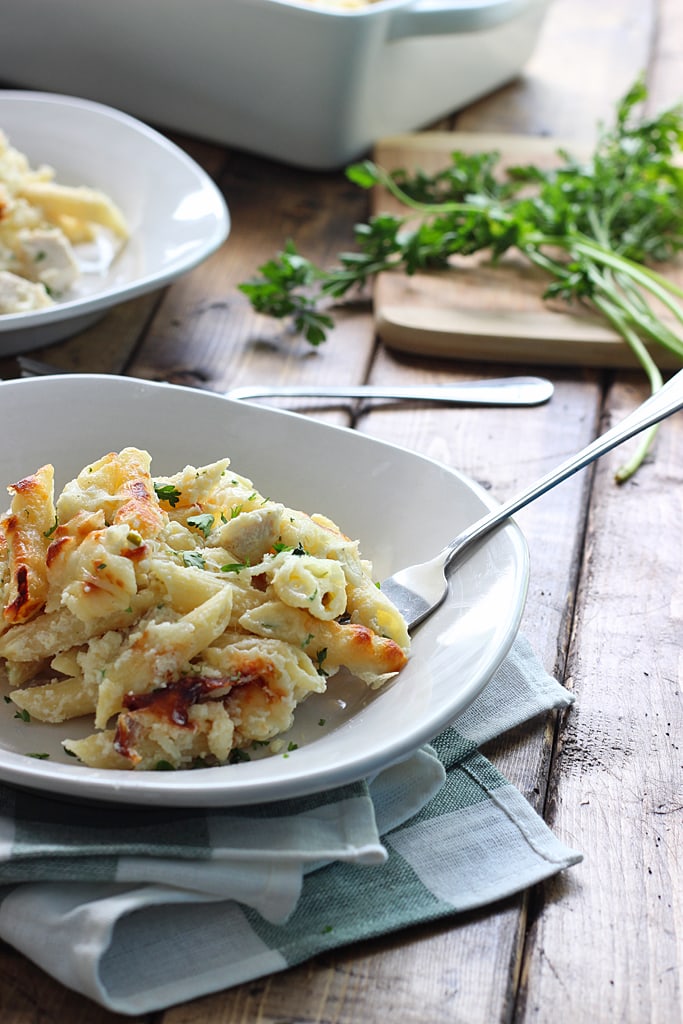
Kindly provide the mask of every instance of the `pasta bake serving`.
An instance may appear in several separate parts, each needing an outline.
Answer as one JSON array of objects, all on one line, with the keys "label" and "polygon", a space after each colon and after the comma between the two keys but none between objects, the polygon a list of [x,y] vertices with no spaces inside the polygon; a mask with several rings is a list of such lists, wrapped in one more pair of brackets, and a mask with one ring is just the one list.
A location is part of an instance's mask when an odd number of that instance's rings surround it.
[{"label": "pasta bake serving", "polygon": [[11,145],[4,133],[0,129],[0,314],[25,313],[51,306],[68,295],[81,276],[82,270],[78,257],[78,247],[97,240],[98,232],[107,232],[113,243],[110,250],[114,252],[128,239],[128,227],[124,216],[111,198],[101,191],[85,186],[70,186],[58,183],[53,169],[45,165],[33,169],[25,155]]},{"label": "pasta bake serving", "polygon": [[10,699],[22,716],[57,724],[86,715],[94,717],[94,732],[82,740],[63,739],[63,747],[87,766],[118,769],[188,768],[240,760],[255,746],[277,750],[278,736],[291,728],[295,708],[309,695],[325,691],[328,679],[343,667],[374,689],[389,681],[406,663],[410,644],[405,621],[373,581],[371,564],[360,555],[359,545],[322,514],[305,514],[259,493],[249,479],[232,471],[229,458],[198,468],[188,466],[170,477],[152,477],[150,453],[130,446],[88,465],[55,497],[53,466],[47,465],[9,487],[11,505],[0,521],[0,658],[4,662]]}]

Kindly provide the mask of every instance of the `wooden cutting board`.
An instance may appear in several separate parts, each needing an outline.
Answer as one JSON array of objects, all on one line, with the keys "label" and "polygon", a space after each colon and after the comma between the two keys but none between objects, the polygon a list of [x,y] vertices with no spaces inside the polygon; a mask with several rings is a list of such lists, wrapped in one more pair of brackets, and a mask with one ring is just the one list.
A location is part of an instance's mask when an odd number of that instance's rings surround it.
[{"label": "wooden cutting board", "polygon": [[[616,367],[629,367],[639,365],[626,344],[610,327],[584,307],[541,298],[550,279],[519,256],[508,256],[496,267],[479,255],[455,260],[453,270],[406,275],[397,272],[381,274],[375,282],[374,307],[378,334],[389,348],[425,356],[492,361]],[[469,152],[497,150],[501,155],[501,165],[531,163],[548,168],[559,162],[560,140],[538,137],[496,134],[430,132],[400,135],[382,140],[375,146],[374,159],[386,169],[422,170],[432,173],[449,165],[453,150]],[[390,196],[378,188],[373,197],[374,213],[406,211]],[[661,368],[680,368],[680,360],[657,344],[650,349]],[[662,268],[669,277],[683,287],[683,266]],[[582,157],[581,147],[565,144],[573,156]]]}]

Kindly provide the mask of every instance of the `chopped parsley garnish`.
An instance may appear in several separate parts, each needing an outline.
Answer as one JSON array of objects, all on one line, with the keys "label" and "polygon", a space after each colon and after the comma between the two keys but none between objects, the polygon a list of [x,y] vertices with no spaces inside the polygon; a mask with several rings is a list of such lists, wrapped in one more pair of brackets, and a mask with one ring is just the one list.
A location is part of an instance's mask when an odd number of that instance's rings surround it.
[{"label": "chopped parsley garnish", "polygon": [[50,758],[50,755],[47,753],[39,753],[29,752],[26,756],[36,759],[41,760],[46,760]]},{"label": "chopped parsley garnish", "polygon": [[251,758],[248,752],[239,748],[235,748],[230,753],[228,760],[228,764],[234,764],[242,762],[247,762],[251,760]]},{"label": "chopped parsley garnish", "polygon": [[188,517],[187,521],[188,525],[195,527],[207,538],[214,524],[215,519],[213,515],[209,513],[204,513],[194,516]]},{"label": "chopped parsley garnish", "polygon": [[300,541],[299,541],[295,547],[286,544],[282,542],[277,542],[273,544],[273,549],[275,553],[288,552],[296,556],[300,556],[307,555],[308,553]]},{"label": "chopped parsley garnish", "polygon": [[231,572],[238,573],[243,570],[249,568],[249,562],[243,563],[228,563],[222,566],[221,567],[221,571],[226,573]]},{"label": "chopped parsley garnish", "polygon": [[58,520],[56,517],[53,524],[48,530],[44,531],[43,537],[48,538],[55,532],[58,527]]},{"label": "chopped parsley garnish", "polygon": [[177,505],[182,493],[171,484],[160,485],[155,483],[154,488],[156,494],[159,500],[167,503],[173,508]]},{"label": "chopped parsley garnish", "polygon": [[18,719],[28,723],[32,720],[29,712],[25,709],[21,709],[16,712],[14,716],[15,719]]},{"label": "chopped parsley garnish", "polygon": [[183,562],[186,567],[194,567],[202,569],[206,568],[206,562],[200,551],[182,551],[182,558]]},{"label": "chopped parsley garnish", "polygon": [[327,676],[328,674],[323,668],[323,664],[327,657],[328,652],[327,648],[322,648],[317,651],[314,660],[318,674],[322,676]]}]

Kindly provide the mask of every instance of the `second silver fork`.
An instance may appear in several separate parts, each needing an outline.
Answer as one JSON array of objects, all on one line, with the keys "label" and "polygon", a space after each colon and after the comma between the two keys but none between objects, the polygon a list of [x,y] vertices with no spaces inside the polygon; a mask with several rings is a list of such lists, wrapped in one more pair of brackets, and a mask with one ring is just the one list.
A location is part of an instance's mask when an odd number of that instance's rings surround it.
[{"label": "second silver fork", "polygon": [[[405,386],[357,385],[328,386],[324,385],[250,385],[236,387],[222,393],[225,397],[237,400],[250,400],[258,398],[313,398],[435,402],[439,403],[498,406],[532,406],[546,403],[553,396],[554,386],[548,379],[534,376],[514,377],[455,382],[446,384]],[[72,372],[43,361],[20,355],[17,360],[24,374],[30,376],[40,376]]]}]

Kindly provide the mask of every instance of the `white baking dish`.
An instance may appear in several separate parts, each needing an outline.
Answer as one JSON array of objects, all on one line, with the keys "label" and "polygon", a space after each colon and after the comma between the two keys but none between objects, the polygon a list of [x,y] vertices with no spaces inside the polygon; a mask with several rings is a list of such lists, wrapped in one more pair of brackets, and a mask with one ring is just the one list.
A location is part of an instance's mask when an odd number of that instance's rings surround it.
[{"label": "white baking dish", "polygon": [[385,0],[352,9],[318,6],[308,0],[2,0],[2,30],[0,34],[0,75],[5,82],[26,88],[53,90],[105,102],[152,123],[306,167],[330,170],[363,153],[381,136],[417,129],[502,84],[517,73],[532,51],[549,0]]}]

